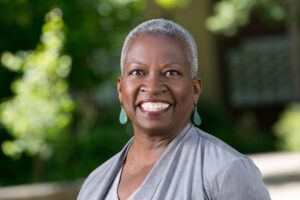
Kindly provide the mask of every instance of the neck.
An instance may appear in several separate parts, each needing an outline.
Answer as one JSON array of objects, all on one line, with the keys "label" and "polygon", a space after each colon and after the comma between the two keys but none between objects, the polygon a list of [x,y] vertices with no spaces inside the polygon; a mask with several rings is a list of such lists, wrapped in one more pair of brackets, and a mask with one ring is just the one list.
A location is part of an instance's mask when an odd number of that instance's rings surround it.
[{"label": "neck", "polygon": [[154,163],[158,160],[170,143],[179,133],[184,127],[179,130],[173,131],[168,134],[151,135],[146,133],[140,132],[135,129],[134,134],[134,141],[128,153],[128,157],[130,160],[130,157],[137,162],[141,164],[149,164]]}]

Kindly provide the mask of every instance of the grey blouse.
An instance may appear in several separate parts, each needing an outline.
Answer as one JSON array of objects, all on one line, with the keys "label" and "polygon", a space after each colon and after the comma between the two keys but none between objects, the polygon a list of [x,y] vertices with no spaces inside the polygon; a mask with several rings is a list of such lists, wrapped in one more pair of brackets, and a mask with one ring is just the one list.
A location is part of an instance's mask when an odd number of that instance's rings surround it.
[{"label": "grey blouse", "polygon": [[[246,156],[238,152],[220,140],[213,136],[202,131],[189,123],[172,141],[160,158],[151,170],[143,182],[130,198],[130,200],[214,200],[269,200],[270,196],[262,180],[260,172],[251,160]],[[78,200],[103,200],[107,198],[113,183],[124,162],[128,148],[133,143],[133,137],[120,152],[93,171],[85,181],[79,193]]]}]

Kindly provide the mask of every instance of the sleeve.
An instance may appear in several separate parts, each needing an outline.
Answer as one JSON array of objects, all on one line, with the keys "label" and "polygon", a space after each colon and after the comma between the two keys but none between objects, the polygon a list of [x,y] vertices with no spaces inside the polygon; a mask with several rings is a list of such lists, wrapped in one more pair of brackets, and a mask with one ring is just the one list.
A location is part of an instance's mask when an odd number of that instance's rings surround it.
[{"label": "sleeve", "polygon": [[229,165],[217,176],[218,188],[218,192],[216,192],[217,196],[216,200],[269,200],[271,199],[268,191],[262,179],[261,174],[259,170],[251,160],[247,158],[242,158],[234,161]]}]

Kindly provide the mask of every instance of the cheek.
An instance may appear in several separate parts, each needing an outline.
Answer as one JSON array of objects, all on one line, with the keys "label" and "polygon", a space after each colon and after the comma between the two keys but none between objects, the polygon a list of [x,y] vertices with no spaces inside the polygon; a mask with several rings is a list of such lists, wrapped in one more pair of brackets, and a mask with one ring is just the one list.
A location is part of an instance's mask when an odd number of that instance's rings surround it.
[{"label": "cheek", "polygon": [[194,103],[194,98],[193,87],[189,85],[184,85],[186,86],[181,85],[183,86],[179,89],[178,87],[176,91],[177,97],[177,105],[176,112],[179,114],[176,116],[183,120],[189,120],[193,109]]},{"label": "cheek", "polygon": [[190,84],[181,84],[174,87],[174,93],[178,94],[177,95],[177,98],[181,99],[179,100],[187,104],[193,104],[194,97],[193,86]]},{"label": "cheek", "polygon": [[[131,80],[127,80],[123,82],[122,88],[123,100],[128,101],[128,100],[132,100],[135,98],[137,91],[138,93],[139,87],[137,82],[136,84],[136,81]],[[131,102],[125,102],[128,103],[133,103]]]}]

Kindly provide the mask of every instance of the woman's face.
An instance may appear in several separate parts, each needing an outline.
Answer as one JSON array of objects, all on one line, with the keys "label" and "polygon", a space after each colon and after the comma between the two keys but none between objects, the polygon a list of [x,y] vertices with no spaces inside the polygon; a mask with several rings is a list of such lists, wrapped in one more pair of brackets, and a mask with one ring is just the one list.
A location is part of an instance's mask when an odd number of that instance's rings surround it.
[{"label": "woman's face", "polygon": [[131,45],[127,53],[122,76],[118,80],[118,92],[120,101],[132,122],[135,133],[140,132],[155,135],[168,134],[174,134],[181,130],[190,120],[190,115],[192,111],[193,107],[196,103],[201,92],[201,80],[193,80],[190,67],[185,55],[183,48],[177,40],[164,36],[143,35],[137,37]]}]

